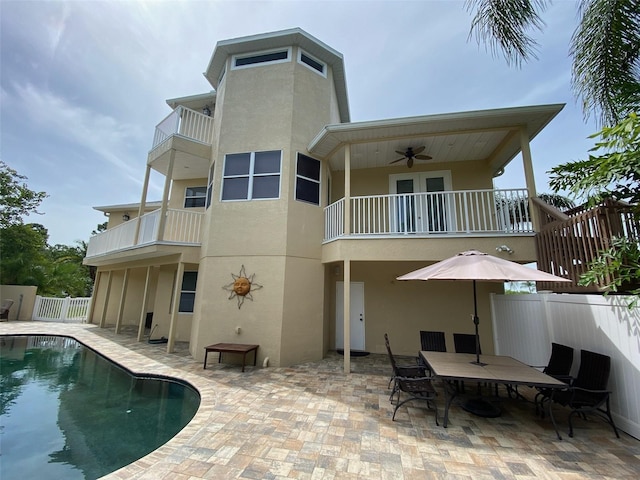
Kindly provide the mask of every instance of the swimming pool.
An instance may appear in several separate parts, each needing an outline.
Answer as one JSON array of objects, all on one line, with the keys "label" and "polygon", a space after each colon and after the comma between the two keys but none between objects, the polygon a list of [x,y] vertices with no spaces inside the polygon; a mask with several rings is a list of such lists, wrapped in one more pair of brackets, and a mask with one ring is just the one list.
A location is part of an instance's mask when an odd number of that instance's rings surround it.
[{"label": "swimming pool", "polygon": [[194,417],[200,402],[199,392],[184,382],[160,377],[137,377],[70,337],[19,335],[0,337],[0,442],[1,448],[0,479],[95,479],[132,462],[156,449],[174,436]]}]

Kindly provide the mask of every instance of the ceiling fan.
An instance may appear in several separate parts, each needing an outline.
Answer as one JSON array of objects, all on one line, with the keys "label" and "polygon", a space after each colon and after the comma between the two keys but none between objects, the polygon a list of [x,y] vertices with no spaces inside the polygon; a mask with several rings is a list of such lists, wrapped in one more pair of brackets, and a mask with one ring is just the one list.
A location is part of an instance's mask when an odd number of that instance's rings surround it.
[{"label": "ceiling fan", "polygon": [[428,155],[423,155],[419,154],[425,149],[425,145],[420,147],[417,147],[414,151],[413,147],[409,147],[404,151],[395,151],[399,154],[404,156],[389,163],[392,164],[399,162],[406,159],[407,161],[407,167],[409,168],[413,167],[414,159],[425,160],[429,160],[433,158]]}]

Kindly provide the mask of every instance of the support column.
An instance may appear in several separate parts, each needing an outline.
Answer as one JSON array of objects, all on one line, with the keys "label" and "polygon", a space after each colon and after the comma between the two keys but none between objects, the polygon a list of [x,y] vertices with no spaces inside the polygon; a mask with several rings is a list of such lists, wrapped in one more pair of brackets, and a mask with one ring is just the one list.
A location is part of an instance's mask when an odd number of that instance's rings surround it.
[{"label": "support column", "polygon": [[350,199],[351,195],[350,188],[350,183],[351,179],[350,170],[351,147],[349,144],[345,146],[345,156],[344,161],[345,165],[344,184],[344,235],[348,237],[351,233],[351,206]]},{"label": "support column", "polygon": [[343,272],[344,276],[343,285],[343,296],[344,300],[343,311],[343,315],[344,361],[344,373],[346,374],[350,373],[350,297],[350,260],[346,259],[343,263]]},{"label": "support column", "polygon": [[178,315],[180,296],[182,283],[182,279],[184,272],[184,263],[179,261],[174,284],[174,288],[170,324],[167,347],[167,353],[173,353],[175,342],[175,337],[176,323]]},{"label": "support column", "polygon": [[171,148],[170,153],[169,162],[164,186],[160,216],[158,227],[157,240],[161,242],[164,238],[166,223],[168,204],[168,200],[169,196],[174,166],[175,154],[175,149]]},{"label": "support column", "polygon": [[130,269],[125,269],[120,298],[117,318],[116,319],[115,332],[116,334],[120,333],[120,328],[122,323],[122,319],[124,314],[124,309],[126,298],[127,286],[128,288],[129,273]]},{"label": "support column", "polygon": [[99,291],[100,284],[103,273],[102,271],[97,271],[92,292],[89,308],[88,307],[87,323],[93,323],[93,319],[95,312],[96,303],[97,295]]},{"label": "support column", "polygon": [[532,164],[532,160],[530,148],[529,138],[525,128],[521,127],[520,130],[520,146],[522,155],[525,180],[529,196],[529,210],[533,228],[534,231],[539,231],[539,224],[540,226],[537,210],[530,198],[537,196],[534,173]]},{"label": "support column", "polygon": [[138,244],[139,240],[139,235],[141,224],[141,217],[145,214],[146,202],[150,177],[151,166],[147,165],[145,175],[142,192],[141,199],[138,211],[138,215],[136,221],[136,227],[135,231],[134,240],[135,244]]},{"label": "support column", "polygon": [[152,266],[148,266],[146,273],[145,285],[143,294],[141,311],[140,315],[138,332],[137,339],[138,342],[141,342],[143,338],[145,326],[147,305]]},{"label": "support column", "polygon": [[112,284],[112,271],[109,269],[107,279],[107,286],[105,294],[105,299],[103,307],[99,324],[99,328],[104,328],[106,323],[106,316],[110,299],[111,288]]}]

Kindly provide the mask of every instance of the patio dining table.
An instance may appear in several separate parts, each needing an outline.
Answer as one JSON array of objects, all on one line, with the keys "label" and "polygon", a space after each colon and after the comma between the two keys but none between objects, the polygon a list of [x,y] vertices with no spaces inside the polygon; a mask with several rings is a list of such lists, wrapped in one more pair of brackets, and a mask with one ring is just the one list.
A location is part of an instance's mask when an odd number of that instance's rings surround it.
[{"label": "patio dining table", "polygon": [[449,408],[459,389],[453,386],[456,382],[465,381],[486,382],[494,384],[504,384],[512,386],[521,385],[554,389],[560,389],[568,387],[565,383],[541,372],[537,369],[509,356],[481,355],[481,364],[476,364],[476,354],[471,354],[425,351],[420,351],[421,356],[428,366],[434,376],[443,380],[445,396],[445,403],[443,427],[447,428]]}]

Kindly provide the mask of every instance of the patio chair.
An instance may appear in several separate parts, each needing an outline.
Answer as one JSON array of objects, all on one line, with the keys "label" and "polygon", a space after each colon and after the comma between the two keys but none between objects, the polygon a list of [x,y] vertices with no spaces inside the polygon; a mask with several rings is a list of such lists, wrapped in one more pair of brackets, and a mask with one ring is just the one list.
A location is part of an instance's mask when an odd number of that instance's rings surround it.
[{"label": "patio chair", "polygon": [[[475,334],[457,333],[453,333],[454,341],[454,347],[456,353],[463,353],[476,354],[476,338]],[[460,381],[459,383],[456,383],[456,388],[461,392],[465,391],[464,381]],[[480,393],[480,383],[478,383],[478,393]],[[479,344],[479,349],[478,353],[481,354],[481,348]]]},{"label": "patio chair", "polygon": [[[467,353],[476,354],[476,338],[475,334],[458,333],[454,333],[454,347],[456,353]],[[478,353],[482,354],[481,347]]]},{"label": "patio chair", "polygon": [[[534,367],[537,368],[543,368],[544,373],[567,383],[571,383],[571,378],[570,374],[573,363],[574,355],[574,348],[565,345],[552,342],[552,349],[548,364],[544,367]],[[536,414],[540,413],[544,417],[544,402],[548,400],[552,393],[552,389],[546,388],[536,388],[538,392],[534,398]]]},{"label": "patio chair", "polygon": [[393,397],[398,391],[399,388],[398,383],[398,378],[408,378],[425,377],[425,368],[417,364],[409,365],[398,365],[392,352],[387,334],[385,333],[384,335],[386,347],[392,369],[392,375],[389,382],[389,388],[393,382],[393,387],[389,398],[392,402]]},{"label": "patio chair", "polygon": [[10,299],[5,299],[0,307],[0,320],[4,320],[8,321],[8,318],[11,307],[13,305],[14,301]]},{"label": "patio chair", "polygon": [[[440,331],[424,331],[420,330],[421,351],[429,351],[446,352],[446,344],[445,333]],[[419,364],[429,371],[429,375],[431,373],[421,356],[418,357]]]},{"label": "patio chair", "polygon": [[[431,400],[435,400],[436,392],[431,381],[431,377],[426,375],[424,367],[417,365],[406,365],[402,366],[397,364],[389,343],[388,334],[384,333],[385,343],[389,358],[392,367],[393,375],[391,380],[394,384],[390,399],[393,405],[393,397],[397,392],[397,398],[392,418],[394,422],[397,410],[403,405],[411,401],[416,400],[426,401],[429,408],[433,407],[435,411],[436,426],[440,424],[438,422],[437,405]],[[406,393],[409,397],[400,402],[400,393]]]},{"label": "patio chair", "polygon": [[610,406],[610,392],[607,388],[611,365],[611,357],[586,350],[581,350],[581,361],[578,373],[567,389],[559,391],[554,390],[550,396],[549,413],[559,440],[562,439],[553,415],[552,404],[555,403],[567,407],[571,410],[568,417],[569,429],[569,436],[573,438],[573,428],[572,419],[574,415],[578,415],[585,419],[587,413],[593,413],[603,419],[612,427],[617,438],[621,438],[611,415]]},{"label": "patio chair", "polygon": [[421,350],[428,351],[447,352],[446,345],[445,333],[440,331],[420,331]]}]

